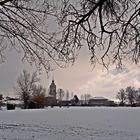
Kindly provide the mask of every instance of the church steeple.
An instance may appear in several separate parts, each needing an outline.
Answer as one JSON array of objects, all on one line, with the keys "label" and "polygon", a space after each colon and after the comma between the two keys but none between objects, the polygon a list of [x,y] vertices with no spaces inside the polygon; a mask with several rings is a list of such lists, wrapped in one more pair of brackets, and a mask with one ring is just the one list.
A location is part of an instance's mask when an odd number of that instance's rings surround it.
[{"label": "church steeple", "polygon": [[56,97],[56,86],[53,78],[51,85],[50,86],[50,87],[49,95],[55,97]]}]

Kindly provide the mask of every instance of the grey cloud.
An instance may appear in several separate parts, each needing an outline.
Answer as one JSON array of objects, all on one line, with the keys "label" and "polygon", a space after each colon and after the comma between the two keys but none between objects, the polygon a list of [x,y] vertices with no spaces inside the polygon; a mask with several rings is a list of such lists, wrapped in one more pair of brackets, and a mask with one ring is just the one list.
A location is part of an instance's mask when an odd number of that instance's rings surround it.
[{"label": "grey cloud", "polygon": [[127,68],[117,69],[115,68],[111,70],[108,72],[112,74],[112,75],[125,74],[129,73],[129,69]]}]

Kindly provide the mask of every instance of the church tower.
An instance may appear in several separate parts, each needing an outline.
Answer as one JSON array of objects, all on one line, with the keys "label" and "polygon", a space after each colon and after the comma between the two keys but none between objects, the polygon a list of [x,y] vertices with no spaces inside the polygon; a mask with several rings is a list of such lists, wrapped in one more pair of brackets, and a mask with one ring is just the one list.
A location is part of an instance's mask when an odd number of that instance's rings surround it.
[{"label": "church tower", "polygon": [[56,86],[54,82],[54,80],[52,80],[52,82],[50,86],[50,88],[49,95],[53,97],[56,97]]}]

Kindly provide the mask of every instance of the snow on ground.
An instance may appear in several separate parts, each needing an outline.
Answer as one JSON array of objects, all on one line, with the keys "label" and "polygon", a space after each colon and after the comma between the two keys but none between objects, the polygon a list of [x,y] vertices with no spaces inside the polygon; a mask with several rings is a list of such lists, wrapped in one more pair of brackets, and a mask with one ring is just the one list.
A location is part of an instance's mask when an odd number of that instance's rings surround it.
[{"label": "snow on ground", "polygon": [[13,111],[0,110],[0,140],[140,140],[140,108],[123,108],[115,107],[117,108],[105,107],[76,107],[74,108],[48,108],[41,110],[22,110],[18,109]]}]

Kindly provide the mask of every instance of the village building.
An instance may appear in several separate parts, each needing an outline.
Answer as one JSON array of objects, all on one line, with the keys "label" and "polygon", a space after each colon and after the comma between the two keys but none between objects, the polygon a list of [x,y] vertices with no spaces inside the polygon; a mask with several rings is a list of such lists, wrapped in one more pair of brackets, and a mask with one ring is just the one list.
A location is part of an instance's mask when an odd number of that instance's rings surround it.
[{"label": "village building", "polygon": [[47,96],[46,99],[45,103],[46,101],[45,105],[48,106],[53,106],[57,104],[56,95],[57,91],[56,93],[56,85],[53,79],[52,82],[49,88],[48,98]]},{"label": "village building", "polygon": [[114,101],[108,99],[103,97],[95,97],[91,99],[89,99],[88,104],[90,106],[115,106],[116,104],[115,105]]}]

